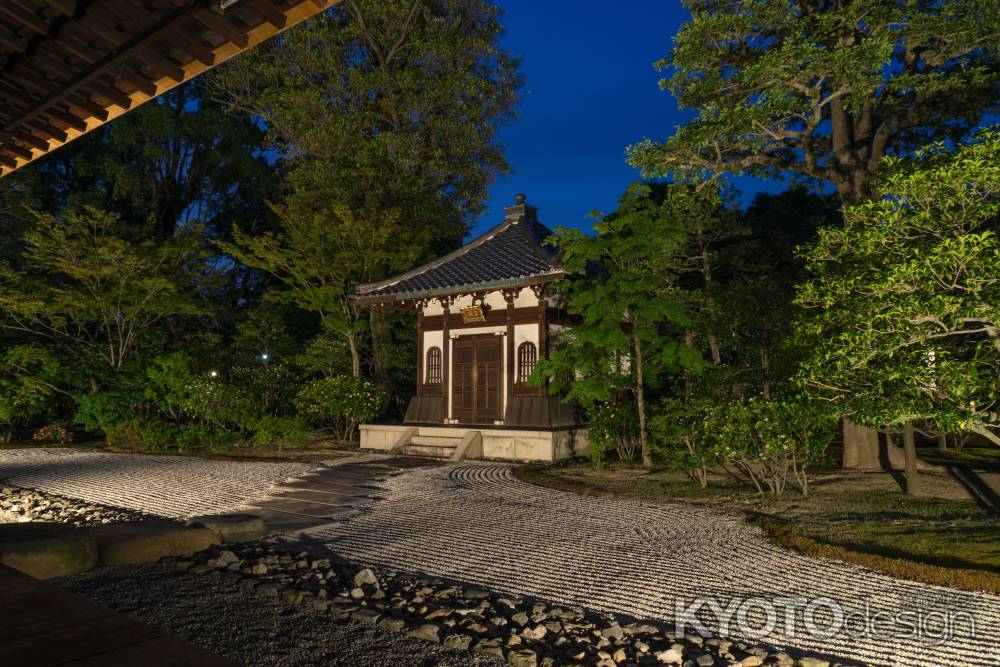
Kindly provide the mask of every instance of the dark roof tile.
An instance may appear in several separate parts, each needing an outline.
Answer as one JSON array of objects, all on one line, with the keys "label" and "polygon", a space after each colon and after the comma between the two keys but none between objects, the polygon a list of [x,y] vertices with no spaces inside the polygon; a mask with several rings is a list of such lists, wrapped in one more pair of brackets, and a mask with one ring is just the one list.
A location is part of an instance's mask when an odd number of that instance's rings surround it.
[{"label": "dark roof tile", "polygon": [[536,210],[519,199],[519,204],[505,209],[506,217],[502,223],[450,254],[408,272],[382,281],[358,285],[355,298],[363,302],[389,301],[436,296],[557,280],[564,275],[559,253],[543,242],[552,232],[536,220]]}]

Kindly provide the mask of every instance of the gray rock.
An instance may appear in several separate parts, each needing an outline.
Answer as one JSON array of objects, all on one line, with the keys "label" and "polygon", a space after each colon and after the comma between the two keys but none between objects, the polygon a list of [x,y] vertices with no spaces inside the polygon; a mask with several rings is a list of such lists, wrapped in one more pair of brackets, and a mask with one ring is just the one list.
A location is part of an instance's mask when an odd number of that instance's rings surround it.
[{"label": "gray rock", "polygon": [[375,610],[371,609],[361,609],[354,612],[350,615],[350,618],[355,621],[367,625],[374,625],[381,619],[381,614]]},{"label": "gray rock", "polygon": [[410,631],[407,635],[407,637],[413,638],[436,643],[440,643],[441,642],[439,625],[431,624],[424,624]]},{"label": "gray rock", "polygon": [[624,638],[624,632],[621,626],[617,622],[613,622],[609,625],[599,631],[601,635],[609,639],[615,639],[620,640]]},{"label": "gray rock", "polygon": [[188,557],[206,549],[219,542],[217,535],[209,529],[201,527],[185,527],[170,523],[154,522],[128,523],[99,526],[92,529],[97,543],[100,564],[105,566],[130,565],[156,562],[166,556]]},{"label": "gray rock", "polygon": [[669,649],[657,652],[654,655],[660,663],[670,665],[678,665],[683,663],[683,650],[676,647],[673,647]]},{"label": "gray rock", "polygon": [[473,640],[470,636],[463,634],[448,635],[443,641],[443,645],[448,648],[464,651],[469,650]]},{"label": "gray rock", "polygon": [[214,532],[222,543],[234,543],[245,542],[259,539],[267,535],[267,529],[262,519],[258,517],[246,514],[223,514],[208,516],[196,517],[189,521],[188,525],[208,528]]},{"label": "gray rock", "polygon": [[534,651],[526,649],[520,649],[522,650],[511,651],[507,656],[507,661],[514,667],[537,667],[538,663],[537,655]]},{"label": "gray rock", "polygon": [[240,558],[231,551],[229,550],[223,550],[214,558],[210,559],[205,563],[210,567],[217,568],[227,568],[232,565],[240,563]]},{"label": "gray rock", "polygon": [[505,655],[504,649],[498,640],[486,639],[476,643],[473,650],[480,653],[504,659]]},{"label": "gray rock", "polygon": [[405,631],[407,627],[406,621],[399,619],[383,619],[378,623],[378,627],[385,631],[397,634],[399,634]]},{"label": "gray rock", "polygon": [[804,657],[799,659],[797,663],[799,667],[829,667],[830,663],[827,661],[822,659],[811,657]]},{"label": "gray rock", "polygon": [[354,580],[355,586],[360,587],[366,585],[377,587],[380,585],[374,573],[370,568],[365,568],[356,573]]}]

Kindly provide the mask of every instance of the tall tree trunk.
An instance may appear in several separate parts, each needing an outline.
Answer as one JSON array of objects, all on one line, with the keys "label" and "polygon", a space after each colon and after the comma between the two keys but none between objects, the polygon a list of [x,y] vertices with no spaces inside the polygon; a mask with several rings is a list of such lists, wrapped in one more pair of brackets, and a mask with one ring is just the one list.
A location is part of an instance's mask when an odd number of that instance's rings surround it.
[{"label": "tall tree trunk", "polygon": [[[690,370],[684,370],[685,394],[685,400],[690,401],[692,390],[692,375]],[[685,344],[689,349],[694,350],[695,344],[695,333],[691,330],[687,330],[685,333]]]},{"label": "tall tree trunk", "polygon": [[640,439],[643,465],[648,468],[652,467],[653,463],[649,446],[646,422],[646,411],[644,391],[643,370],[643,364],[641,343],[637,335],[633,335],[633,342],[636,360],[636,392],[640,431]]},{"label": "tall tree trunk", "polygon": [[769,362],[769,354],[766,346],[761,348],[761,361],[762,381],[763,395],[765,400],[770,400],[770,385]]},{"label": "tall tree trunk", "polygon": [[942,431],[937,434],[937,441],[938,449],[945,452],[948,448],[948,434],[944,431]]},{"label": "tall tree trunk", "polygon": [[903,440],[905,459],[905,476],[906,494],[910,496],[915,496],[920,494],[920,481],[918,476],[914,426],[911,421],[903,427]]},{"label": "tall tree trunk", "polygon": [[883,468],[879,459],[879,444],[878,431],[855,423],[846,418],[843,421],[843,467],[852,469],[877,470]]},{"label": "tall tree trunk", "polygon": [[351,355],[352,365],[352,376],[355,378],[361,378],[360,365],[361,367],[360,356],[358,345],[358,334],[352,330],[346,335]]},{"label": "tall tree trunk", "polygon": [[714,365],[721,365],[721,356],[718,338],[714,330],[710,329],[707,335],[709,342],[712,361]]},{"label": "tall tree trunk", "polygon": [[376,383],[383,388],[388,388],[391,369],[392,331],[392,323],[389,315],[379,309],[375,308],[370,311],[369,325],[371,336],[373,360],[373,369]]},{"label": "tall tree trunk", "polygon": [[[701,270],[704,281],[706,294],[708,294],[708,289],[712,281],[712,270],[708,243],[700,230],[697,234],[697,240],[700,248]],[[710,325],[707,335],[710,347],[712,361],[714,365],[721,365],[721,354],[717,335],[713,327]],[[709,307],[710,311],[715,310]],[[710,316],[715,313],[710,312]]]}]

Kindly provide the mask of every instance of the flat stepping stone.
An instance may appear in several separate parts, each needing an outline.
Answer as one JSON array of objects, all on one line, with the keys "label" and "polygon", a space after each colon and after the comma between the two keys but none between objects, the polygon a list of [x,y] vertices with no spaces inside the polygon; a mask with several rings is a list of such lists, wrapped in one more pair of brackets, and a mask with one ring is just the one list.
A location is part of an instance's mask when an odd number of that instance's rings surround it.
[{"label": "flat stepping stone", "polygon": [[385,471],[380,471],[376,474],[372,471],[356,471],[348,469],[329,469],[325,470],[318,470],[298,476],[301,479],[317,478],[322,479],[328,479],[336,481],[355,481],[360,480],[364,482],[379,481],[383,480],[387,475]]},{"label": "flat stepping stone", "polygon": [[280,490],[271,498],[284,499],[290,499],[307,502],[336,507],[360,507],[368,504],[368,499],[355,496],[351,496],[327,493],[308,490]]},{"label": "flat stepping stone", "polygon": [[296,480],[291,482],[285,482],[275,487],[272,492],[282,492],[286,490],[290,490],[297,491],[301,490],[355,498],[371,498],[378,497],[371,491],[379,491],[377,487],[330,484],[319,482],[312,482]]},{"label": "flat stepping stone", "polygon": [[223,514],[191,518],[187,525],[204,527],[213,531],[223,543],[230,543],[250,541],[264,537],[267,533],[267,529],[262,519],[256,516],[245,514]]},{"label": "flat stepping stone", "polygon": [[327,487],[340,489],[345,492],[353,490],[358,492],[371,490],[376,491],[382,490],[378,486],[354,482],[348,480],[338,481],[316,477],[311,478],[301,477],[294,477],[275,486],[286,486],[290,484],[303,485],[307,485],[319,487]]},{"label": "flat stepping stone", "polygon": [[276,511],[319,519],[332,519],[353,512],[355,508],[333,506],[329,505],[288,499],[272,498],[252,505],[260,509]]},{"label": "flat stepping stone", "polygon": [[81,573],[94,567],[98,561],[98,544],[90,529],[73,527],[63,524],[36,522],[19,523],[0,524],[0,564],[6,565],[38,579],[45,579]]},{"label": "flat stepping stone", "polygon": [[271,530],[283,532],[294,532],[328,524],[329,519],[320,519],[291,513],[262,509],[256,512],[264,521],[267,527]]}]

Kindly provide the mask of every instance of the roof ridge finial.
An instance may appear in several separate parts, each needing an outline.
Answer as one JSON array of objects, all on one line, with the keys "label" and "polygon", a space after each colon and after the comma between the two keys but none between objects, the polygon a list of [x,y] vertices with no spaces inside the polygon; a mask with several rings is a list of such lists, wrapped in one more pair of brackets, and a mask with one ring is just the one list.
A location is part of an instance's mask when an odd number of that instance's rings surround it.
[{"label": "roof ridge finial", "polygon": [[517,193],[514,198],[516,202],[512,205],[504,208],[505,216],[505,220],[513,224],[517,224],[524,220],[532,221],[535,218],[536,208],[526,203],[526,196],[522,193]]}]

